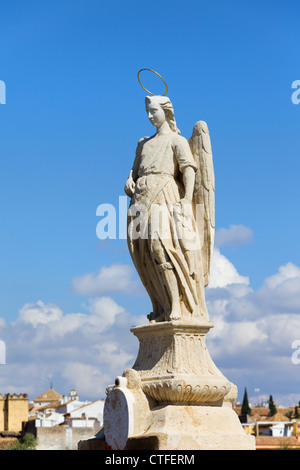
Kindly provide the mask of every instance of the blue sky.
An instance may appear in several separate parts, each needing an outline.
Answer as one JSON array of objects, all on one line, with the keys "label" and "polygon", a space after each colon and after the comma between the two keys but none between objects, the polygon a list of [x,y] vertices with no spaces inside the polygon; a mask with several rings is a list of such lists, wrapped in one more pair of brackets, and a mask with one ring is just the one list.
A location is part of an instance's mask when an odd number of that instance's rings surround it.
[{"label": "blue sky", "polygon": [[[113,318],[131,321],[148,313],[149,300],[138,288],[129,296],[112,276],[114,288],[101,289],[94,297],[75,290],[73,279],[118,264],[125,276],[131,263],[124,240],[99,241],[96,236],[96,208],[103,203],[117,204],[133,160],[136,144],[139,138],[153,132],[144,110],[144,93],[136,78],[137,71],[144,66],[156,70],[167,80],[178,126],[188,139],[198,119],[207,121],[211,133],[216,180],[216,230],[239,226],[246,228],[250,237],[243,241],[220,243],[219,250],[239,276],[249,278],[247,300],[253,295],[257,303],[266,280],[278,275],[280,268],[291,263],[280,275],[297,281],[300,263],[299,178],[299,138],[300,106],[292,103],[292,82],[300,78],[298,54],[300,2],[294,1],[156,1],[150,3],[137,1],[54,0],[30,1],[2,0],[0,23],[0,79],[6,83],[6,105],[0,105],[0,183],[1,219],[0,242],[0,336],[7,343],[7,363],[0,381],[0,391],[21,391],[36,396],[52,381],[57,388],[72,388],[74,362],[87,365],[85,370],[99,370],[99,391],[117,370],[109,371],[109,362],[104,366],[87,356],[84,363],[78,351],[73,354],[77,359],[66,362],[64,372],[52,354],[54,348],[65,354],[43,329],[53,321],[65,320],[76,314],[88,322],[99,296],[115,302]],[[242,366],[238,347],[224,358],[216,349],[223,335],[219,336],[211,346],[224,369],[232,372],[241,391],[248,385],[251,394],[256,386],[272,396],[300,395],[299,368],[294,365],[284,383],[279,381],[275,369],[267,379],[257,374],[257,363],[250,361],[246,372]],[[274,332],[259,329],[262,349],[257,348],[258,352],[278,355],[278,363],[285,369],[291,354],[291,340],[300,338],[298,294],[292,307],[282,302],[288,295],[288,289],[281,295],[282,307],[278,314],[284,325],[289,324],[289,314],[295,323],[293,336],[287,336],[285,352],[275,348]],[[219,323],[229,328],[233,315],[235,328],[257,327],[265,314],[238,316],[235,296]],[[33,334],[37,351],[20,358],[20,351]],[[31,322],[24,305],[39,309],[43,322]],[[76,385],[81,393],[93,399],[91,389],[81,385],[90,379],[85,376]],[[26,383],[26,377],[13,378],[16,371],[25,370],[27,365],[30,384]],[[146,84],[162,91],[160,82],[148,76]],[[256,348],[257,339],[253,338],[245,349],[245,357]],[[24,321],[29,335],[15,340]],[[111,343],[116,345],[115,356],[119,356],[116,338],[112,336]],[[76,348],[68,328],[70,349]],[[207,298],[214,299],[218,293],[212,289]],[[218,316],[212,304],[217,329]],[[129,334],[126,341],[136,341]]]}]

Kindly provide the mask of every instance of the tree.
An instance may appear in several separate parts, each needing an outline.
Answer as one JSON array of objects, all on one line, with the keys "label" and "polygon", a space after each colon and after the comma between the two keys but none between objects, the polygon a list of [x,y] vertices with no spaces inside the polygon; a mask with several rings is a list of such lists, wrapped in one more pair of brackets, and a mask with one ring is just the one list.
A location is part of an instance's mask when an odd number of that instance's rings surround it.
[{"label": "tree", "polygon": [[28,433],[26,433],[17,443],[6,449],[9,450],[23,450],[21,451],[28,450],[35,450],[37,444],[37,440],[36,439],[32,434]]},{"label": "tree", "polygon": [[274,403],[272,395],[270,395],[269,402],[269,416],[272,416],[276,414],[277,410],[275,403]]},{"label": "tree", "polygon": [[251,409],[248,400],[247,389],[245,388],[244,396],[242,404],[241,413],[243,415],[251,415]]},{"label": "tree", "polygon": [[295,406],[294,413],[294,419],[299,419],[300,417],[298,409],[298,406]]}]

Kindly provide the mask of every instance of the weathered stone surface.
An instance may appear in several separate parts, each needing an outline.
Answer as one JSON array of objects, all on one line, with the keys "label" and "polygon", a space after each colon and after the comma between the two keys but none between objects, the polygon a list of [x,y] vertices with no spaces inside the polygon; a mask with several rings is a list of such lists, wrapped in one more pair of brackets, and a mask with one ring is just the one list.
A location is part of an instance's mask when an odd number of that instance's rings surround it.
[{"label": "weathered stone surface", "polygon": [[175,321],[171,322],[153,323],[132,328],[131,331],[138,337],[140,344],[139,353],[133,368],[138,371],[142,380],[143,392],[160,403],[214,403],[224,398],[230,392],[231,384],[224,376],[215,365],[210,356],[205,343],[205,335],[213,325],[208,322],[190,322]]},{"label": "weathered stone surface", "polygon": [[105,403],[104,410],[104,421],[105,439],[108,445],[115,449],[124,449],[129,438],[133,436],[138,435],[144,432],[146,422],[150,410],[149,403],[141,388],[141,380],[137,372],[132,369],[124,371],[123,376],[117,378],[115,386],[109,389]]},{"label": "weathered stone surface", "polygon": [[147,422],[148,427],[147,432],[143,435],[129,439],[126,446],[125,450],[135,450],[143,448],[151,450],[255,450],[255,438],[246,434],[242,428],[237,415],[233,410],[227,407],[214,406],[176,405],[168,405],[152,409]]},{"label": "weathered stone surface", "polygon": [[246,435],[232,406],[237,394],[237,389],[220,371],[212,360],[205,344],[205,338],[211,326],[205,300],[205,287],[209,284],[210,269],[214,243],[215,217],[215,188],[211,144],[207,123],[199,120],[194,127],[192,137],[188,140],[181,136],[176,124],[172,102],[165,96],[146,97],[146,110],[151,123],[156,127],[156,134],[139,140],[133,165],[125,185],[125,192],[131,199],[128,215],[128,248],[134,264],[152,302],[152,312],[148,314],[149,324],[134,327],[130,329],[139,341],[139,353],[134,365],[116,380],[116,385],[108,387],[104,415],[104,431],[105,439],[112,449],[197,450],[255,449],[254,437]]},{"label": "weathered stone surface", "polygon": [[152,311],[149,315],[149,321],[197,320],[202,321],[209,320],[205,299],[205,288],[209,282],[210,270],[214,241],[215,220],[214,187],[214,175],[212,153],[208,128],[204,121],[199,121],[195,124],[192,135],[189,140],[181,136],[176,124],[173,106],[169,98],[165,96],[146,97],[146,110],[150,121],[156,129],[156,133],[150,137],[144,137],[139,140],[133,165],[125,185],[125,192],[131,199],[128,214],[128,248],[134,264],[152,302]]}]

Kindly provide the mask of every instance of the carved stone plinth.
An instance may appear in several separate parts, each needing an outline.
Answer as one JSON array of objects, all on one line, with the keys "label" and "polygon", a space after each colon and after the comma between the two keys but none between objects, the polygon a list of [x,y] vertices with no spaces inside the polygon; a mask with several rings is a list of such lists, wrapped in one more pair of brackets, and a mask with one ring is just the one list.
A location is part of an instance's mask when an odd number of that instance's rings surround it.
[{"label": "carved stone plinth", "polygon": [[198,323],[188,323],[180,321],[153,323],[131,328],[131,330],[138,339],[140,344],[138,356],[133,367],[139,374],[142,380],[142,387],[145,394],[160,403],[184,403],[188,404],[213,403],[220,401],[228,394],[231,388],[231,384],[218,369],[212,360],[205,344],[205,336],[213,324],[208,322]]},{"label": "carved stone plinth", "polygon": [[130,437],[125,448],[127,450],[138,450],[142,449],[159,450],[255,450],[255,437],[246,434],[242,427],[237,415],[230,406],[192,405],[166,405],[154,408],[148,416],[146,432],[144,434]]},{"label": "carved stone plinth", "polygon": [[123,376],[116,379],[115,385],[107,388],[107,397],[104,409],[104,433],[106,441],[112,449],[137,450],[145,449],[160,450],[255,449],[255,437],[246,435],[237,416],[231,407],[237,396],[237,387],[228,381],[213,362],[205,344],[205,336],[214,324],[207,322],[197,323],[178,321],[171,322],[155,322],[130,329],[139,340],[139,352],[133,368],[123,372]]}]

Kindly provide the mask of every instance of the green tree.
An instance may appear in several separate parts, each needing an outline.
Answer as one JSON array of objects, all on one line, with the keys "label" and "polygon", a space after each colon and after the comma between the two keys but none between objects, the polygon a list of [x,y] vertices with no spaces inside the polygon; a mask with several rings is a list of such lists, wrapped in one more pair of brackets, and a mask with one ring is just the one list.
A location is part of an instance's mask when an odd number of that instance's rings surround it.
[{"label": "green tree", "polygon": [[291,420],[293,416],[293,412],[294,411],[290,410],[286,413],[285,412],[285,416],[290,420]]},{"label": "green tree", "polygon": [[294,413],[294,419],[299,419],[300,417],[298,409],[298,406],[295,406]]},{"label": "green tree", "polygon": [[26,433],[18,442],[11,447],[10,447],[6,450],[35,450],[37,442],[35,438],[32,434],[28,433]]},{"label": "green tree", "polygon": [[269,416],[272,416],[276,414],[277,410],[275,403],[274,403],[272,395],[270,395],[269,400]]},{"label": "green tree", "polygon": [[247,389],[245,388],[244,396],[242,404],[241,413],[243,415],[251,415],[251,410],[248,399]]}]

